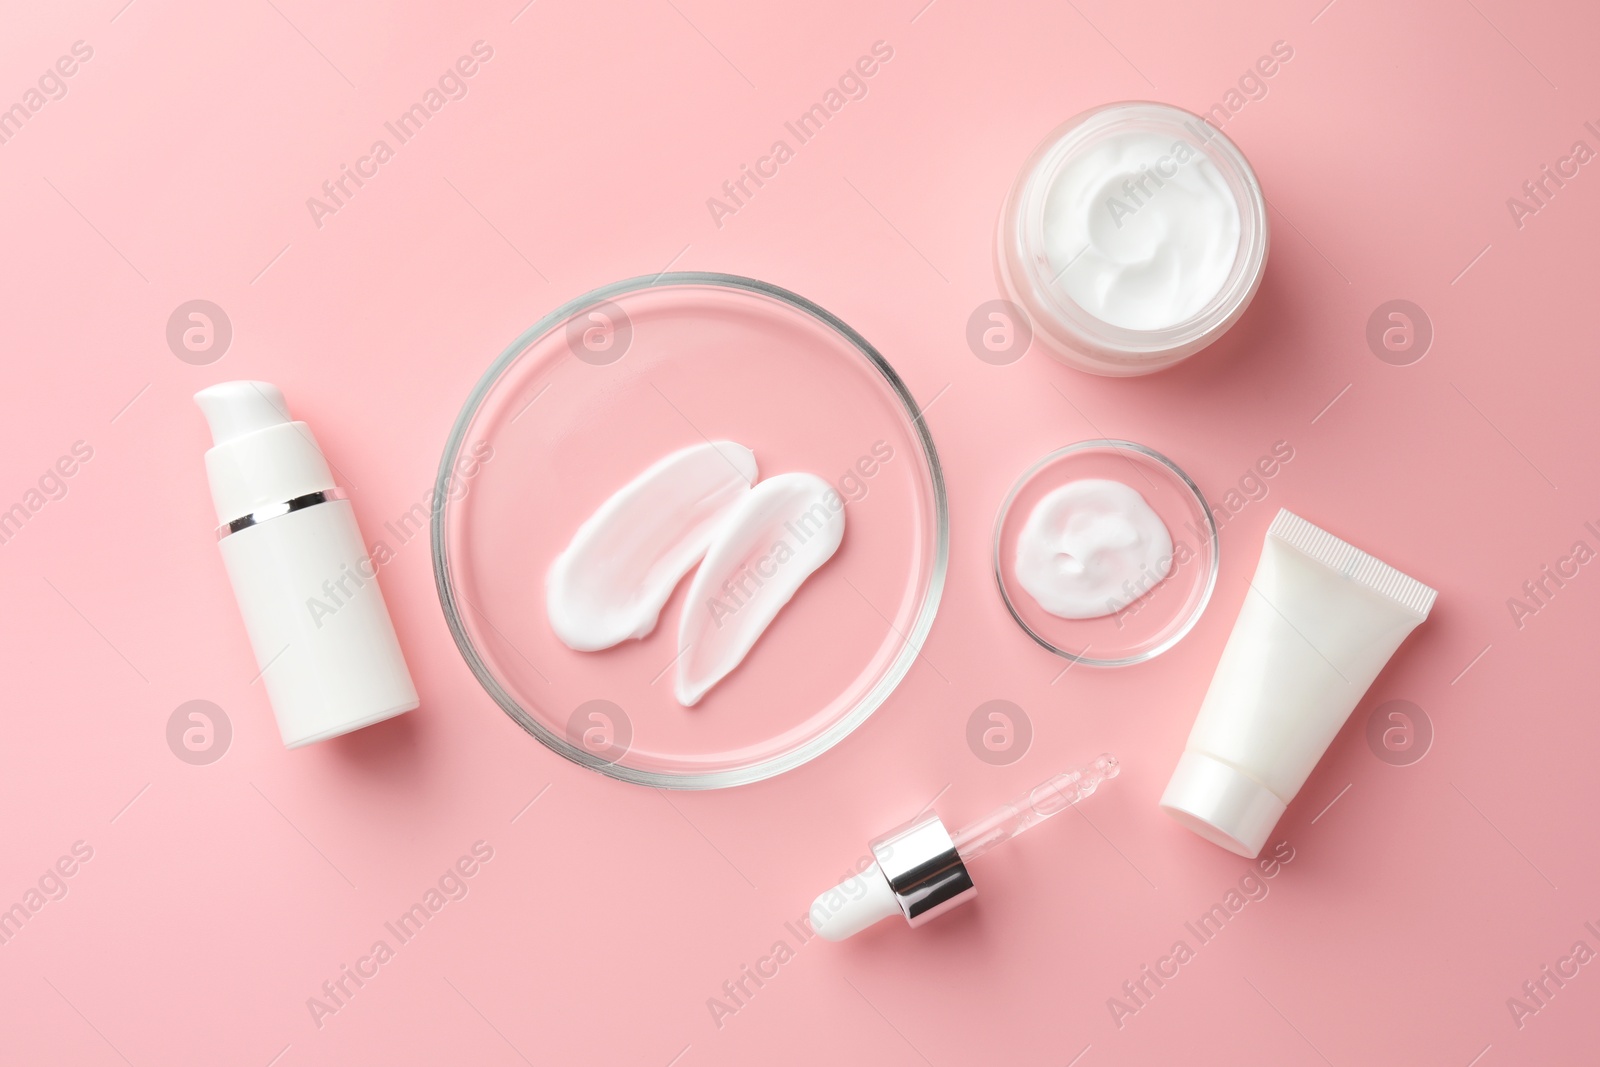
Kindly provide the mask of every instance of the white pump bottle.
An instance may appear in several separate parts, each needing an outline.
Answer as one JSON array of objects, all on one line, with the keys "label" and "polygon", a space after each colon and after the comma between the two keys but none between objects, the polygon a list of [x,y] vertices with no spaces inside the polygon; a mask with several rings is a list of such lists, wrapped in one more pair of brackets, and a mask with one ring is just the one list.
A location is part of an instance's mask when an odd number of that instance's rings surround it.
[{"label": "white pump bottle", "polygon": [[220,548],[285,746],[293,748],[346,733],[416,708],[419,702],[349,499],[336,485],[329,466],[306,423],[291,420],[282,392],[264,381],[230,381],[204,389],[194,396],[209,424],[215,445],[206,453],[206,466],[218,518]]}]

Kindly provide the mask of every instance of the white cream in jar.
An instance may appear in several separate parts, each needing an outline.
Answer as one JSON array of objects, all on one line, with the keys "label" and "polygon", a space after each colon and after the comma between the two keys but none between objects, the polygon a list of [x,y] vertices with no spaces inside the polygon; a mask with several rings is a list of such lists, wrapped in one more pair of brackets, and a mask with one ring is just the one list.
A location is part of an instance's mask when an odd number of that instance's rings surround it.
[{"label": "white cream in jar", "polygon": [[1186,139],[1144,129],[1115,132],[1063,163],[1047,196],[1043,216],[1044,249],[1060,290],[1080,307],[1102,321],[1129,330],[1166,330],[1193,317],[1215,298],[1228,279],[1238,253],[1241,221],[1239,203],[1214,165]]},{"label": "white cream in jar", "polygon": [[1079,369],[1114,377],[1144,374],[1172,366],[1215,341],[1243,315],[1261,284],[1269,243],[1265,198],[1247,159],[1224,134],[1197,116],[1167,104],[1131,102],[1103,106],[1078,115],[1053,131],[1023,165],[1002,209],[997,234],[996,270],[1002,290],[1052,354]]}]

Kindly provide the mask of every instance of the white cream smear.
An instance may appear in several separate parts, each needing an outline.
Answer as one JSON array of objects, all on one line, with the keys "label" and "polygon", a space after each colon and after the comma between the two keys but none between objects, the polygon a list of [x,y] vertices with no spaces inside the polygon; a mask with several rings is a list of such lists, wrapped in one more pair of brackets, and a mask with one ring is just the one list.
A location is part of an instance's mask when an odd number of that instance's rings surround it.
[{"label": "white cream smear", "polygon": [[1241,226],[1240,206],[1216,167],[1192,144],[1165,134],[1131,131],[1112,136],[1066,161],[1055,176],[1043,212],[1044,244],[1052,278],[1065,295],[1097,319],[1125,329],[1150,331],[1168,328],[1192,318],[1214,298],[1226,282],[1237,257]]},{"label": "white cream smear", "polygon": [[1093,618],[1116,613],[1146,593],[1170,573],[1174,557],[1170,533],[1161,519],[1137,491],[1119,482],[1102,479],[1085,479],[1065,483],[1047,494],[1035,505],[1019,535],[1014,567],[1019,584],[1047,612],[1066,619]]},{"label": "white cream smear", "polygon": [[680,624],[676,698],[683,706],[692,706],[739,665],[760,636],[806,580],[835,553],[844,535],[844,501],[826,480],[808,473],[785,473],[759,482],[734,508],[720,528],[691,584]]},{"label": "white cream smear", "polygon": [[692,446],[666,456],[612,495],[578,530],[569,545],[553,562],[546,576],[546,609],[553,630],[564,643],[577,651],[595,651],[650,634],[678,582],[705,554],[722,521],[750,492],[758,471],[753,452],[740,444],[723,440]]},{"label": "white cream smear", "polygon": [[677,584],[697,562],[702,563],[691,584],[680,623],[675,696],[683,706],[692,706],[739,664],[798,589],[840,547],[845,525],[843,498],[825,479],[806,473],[783,473],[756,484],[757,466],[751,450],[725,439],[685,448],[662,459],[615,493],[583,524],[546,573],[546,609],[553,630],[564,643],[577,651],[597,651],[650,633]]}]

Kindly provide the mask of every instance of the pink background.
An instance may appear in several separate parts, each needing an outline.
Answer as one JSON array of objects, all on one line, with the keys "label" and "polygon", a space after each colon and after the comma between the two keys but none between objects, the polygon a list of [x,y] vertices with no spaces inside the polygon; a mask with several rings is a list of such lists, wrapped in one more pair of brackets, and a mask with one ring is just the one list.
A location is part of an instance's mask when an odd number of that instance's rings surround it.
[{"label": "pink background", "polygon": [[[408,5],[101,0],[11,7],[0,43],[0,106],[16,101],[79,39],[94,53],[0,150],[0,323],[9,385],[0,398],[0,507],[16,502],[79,440],[94,454],[0,549],[6,741],[0,749],[0,903],[19,901],[80,840],[93,854],[0,950],[0,1062],[85,1064],[612,1063],[1575,1063],[1593,1059],[1600,971],[1587,965],[1519,1028],[1506,1001],[1600,925],[1592,671],[1600,582],[1587,565],[1519,628],[1506,603],[1600,521],[1592,318],[1600,180],[1585,167],[1519,228],[1505,201],[1590,133],[1600,86],[1592,56],[1600,15],[1577,4],[1311,2],[1283,4],[738,4],[709,0]],[[338,742],[290,753],[280,746],[213,541],[193,390],[231,377],[277,381],[347,477],[369,535],[427,493],[450,419],[495,352],[542,313],[593,285],[674,265],[760,276],[820,301],[877,344],[924,404],[950,478],[951,578],[924,656],[886,707],[841,746],[800,770],[739,791],[669,795],[616,783],[561,761],[518,730],[479,689],[447,637],[423,540],[403,545],[381,579],[424,701],[420,711]],[[991,228],[1014,169],[1050,127],[1087,106],[1141,96],[1207,110],[1280,40],[1294,55],[1224,127],[1255,164],[1274,210],[1272,259],[1255,306],[1225,341],[1176,370],[1145,380],[1094,380],[1033,351],[1007,367],[979,361],[964,340],[968,314],[992,297]],[[1106,1005],[1250,869],[1155,810],[1277,507],[1287,505],[1440,589],[1439,606],[1375,685],[1279,827],[1295,859],[1120,1028]],[[1176,458],[1217,501],[1281,440],[1295,455],[1226,525],[1215,604],[1186,641],[1154,663],[1118,673],[1066,672],[1007,619],[987,572],[990,520],[1014,474],[1053,447],[1094,435],[1132,437]],[[981,902],[923,931],[884,928],[847,944],[802,943],[785,925],[879,833],[932,797],[954,823],[1101,749],[1120,754],[1127,773],[1088,805],[981,864]],[[494,58],[336,214],[314,223],[305,202],[480,39]],[[744,207],[715,225],[705,203],[881,39],[894,59]],[[319,1029],[306,1005],[479,840],[494,849],[468,886]],[[217,302],[233,321],[232,348],[208,367],[180,362],[163,336],[172,309],[196,297]],[[1032,749],[1007,767],[980,762],[965,742],[968,715],[990,699],[1014,700],[1032,718]],[[1394,367],[1368,350],[1367,317],[1396,297],[1421,304],[1437,333],[1421,362]],[[167,718],[192,698],[223,707],[235,734],[221,761],[192,767],[167,748]],[[1412,700],[1434,725],[1432,751],[1408,767],[1379,760],[1365,737],[1374,708]],[[706,1003],[782,939],[794,955],[719,1027]]]}]

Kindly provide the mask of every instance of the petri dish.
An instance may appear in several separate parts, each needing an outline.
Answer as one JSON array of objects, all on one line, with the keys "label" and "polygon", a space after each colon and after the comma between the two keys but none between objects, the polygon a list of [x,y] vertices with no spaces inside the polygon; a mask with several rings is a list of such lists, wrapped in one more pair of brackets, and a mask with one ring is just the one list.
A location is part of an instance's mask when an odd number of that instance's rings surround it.
[{"label": "petri dish", "polygon": [[[936,613],[948,561],[947,504],[939,460],[915,401],[891,365],[856,331],[810,300],[758,280],[714,273],[676,272],[609,284],[557,308],[514,340],[476,384],[449,433],[436,484],[431,534],[436,583],[447,622],[461,654],[486,691],[519,726],[558,754],[616,779],[663,788],[707,789],[753,782],[801,765],[845,738],[881,704],[912,665]],[[842,545],[779,613],[740,665],[693,707],[679,706],[673,694],[679,620],[692,574],[681,581],[651,634],[599,652],[574,652],[555,637],[545,610],[544,573],[578,528],[610,495],[663,456],[716,438],[734,440],[754,450],[760,477],[801,470],[826,478],[843,498],[846,524]]]},{"label": "petri dish", "polygon": [[[1141,444],[1120,440],[1088,440],[1053,451],[1022,474],[1002,503],[995,522],[993,567],[1001,596],[1012,617],[1035,642],[1065,659],[1095,667],[1121,667],[1146,661],[1173,647],[1200,619],[1215,586],[1219,563],[1219,539],[1212,514],[1197,484],[1168,458]],[[1023,527],[1042,498],[1060,486],[1081,479],[1110,479],[1136,489],[1166,526],[1173,543],[1172,565],[1165,577],[1153,576],[1137,584],[1133,595],[1119,600],[1119,610],[1095,618],[1067,619],[1048,612],[1018,582],[1015,569],[1018,539]]]}]

